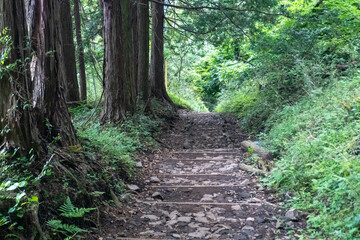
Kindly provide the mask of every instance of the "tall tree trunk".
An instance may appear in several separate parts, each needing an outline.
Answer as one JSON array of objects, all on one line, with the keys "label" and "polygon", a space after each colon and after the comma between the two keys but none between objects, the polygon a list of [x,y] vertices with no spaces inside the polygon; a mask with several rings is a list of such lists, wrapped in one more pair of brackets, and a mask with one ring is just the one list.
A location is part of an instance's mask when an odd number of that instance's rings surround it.
[{"label": "tall tree trunk", "polygon": [[[56,140],[56,144],[63,146],[69,146],[78,144],[78,142],[65,101],[61,85],[62,79],[59,71],[62,60],[60,58],[60,45],[57,41],[62,33],[60,26],[61,18],[54,13],[60,12],[60,0],[33,0],[27,1],[28,5],[25,7],[25,1],[20,0],[14,1],[0,0],[0,28],[8,27],[12,42],[11,49],[5,64],[15,64],[15,69],[1,74],[0,83],[0,126],[4,134],[0,134],[0,147],[9,150],[19,147],[23,154],[27,154],[31,148],[35,150],[39,157],[44,156],[47,152],[48,143]],[[26,45],[30,38],[30,46]],[[27,61],[32,56],[31,63]]]},{"label": "tall tree trunk", "polygon": [[139,0],[137,5],[138,37],[138,60],[137,58],[138,66],[138,70],[137,74],[139,93],[143,101],[147,101],[149,97],[150,93],[149,70],[149,4],[148,0]]},{"label": "tall tree trunk", "polygon": [[135,109],[136,99],[135,82],[133,74],[133,69],[131,60],[132,56],[131,22],[130,15],[131,11],[130,0],[122,0],[121,2],[110,0],[105,0],[103,3],[104,15],[104,47],[105,51],[104,58],[104,80],[103,84],[104,90],[104,106],[101,117],[101,122],[110,121],[115,122],[123,119],[126,113]]},{"label": "tall tree trunk", "polygon": [[[26,19],[24,1],[14,1],[0,0],[0,32],[5,28],[9,29],[7,34],[11,39],[11,44],[7,59],[4,64],[5,66],[14,65],[10,70],[0,74],[0,150],[4,149],[9,151],[19,148],[22,153],[28,153],[33,146],[36,150],[40,150],[36,147],[40,146],[40,141],[30,106],[32,97],[32,85],[30,79],[30,73],[27,68],[26,60],[30,55],[26,45],[27,36]],[[3,55],[9,49],[2,48],[0,54]]]},{"label": "tall tree trunk", "polygon": [[75,50],[73,34],[73,28],[71,10],[70,4],[70,0],[64,0],[60,2],[60,10],[55,14],[61,14],[57,17],[62,20],[60,22],[60,26],[61,32],[59,42],[61,51],[59,51],[60,65],[59,73],[63,81],[64,86],[65,90],[65,98],[67,102],[76,102],[80,101],[79,91],[79,87],[77,79],[76,65],[75,54]]},{"label": "tall tree trunk", "polygon": [[162,4],[165,0],[158,0],[159,3],[155,2],[152,2],[152,30],[151,53],[151,72],[150,76],[151,88],[152,95],[161,100],[164,100],[172,104],[172,102],[168,95],[166,91],[165,83],[164,68],[164,5]]},{"label": "tall tree trunk", "polygon": [[134,57],[134,47],[135,43],[133,42],[132,19],[132,14],[134,13],[132,10],[132,4],[133,0],[120,0],[121,7],[122,27],[122,35],[124,56],[123,63],[125,64],[124,68],[125,72],[125,88],[127,93],[126,97],[125,106],[126,111],[131,112],[135,111],[136,103],[136,76],[134,70],[135,69],[134,65],[136,65]]},{"label": "tall tree trunk", "polygon": [[30,39],[32,39],[32,48],[34,52],[31,64],[31,77],[34,84],[33,95],[33,107],[37,110],[39,117],[43,122],[39,125],[39,129],[45,139],[51,142],[55,139],[63,146],[77,145],[78,141],[72,124],[70,115],[68,112],[63,92],[61,74],[59,74],[60,65],[63,60],[61,57],[58,40],[62,34],[60,24],[62,20],[56,13],[60,11],[60,4],[63,0],[35,0],[30,11],[33,15],[29,18],[32,22],[28,25],[35,27],[30,30]]},{"label": "tall tree trunk", "polygon": [[133,47],[131,62],[132,62],[133,70],[132,68],[133,73],[132,74],[134,79],[135,87],[135,95],[138,101],[139,92],[139,88],[138,75],[137,76],[138,70],[138,28],[137,7],[138,3],[137,0],[131,0],[131,24],[132,44],[132,49]]},{"label": "tall tree trunk", "polygon": [[77,46],[78,58],[80,77],[80,89],[81,91],[80,96],[82,101],[86,102],[87,100],[87,94],[85,66],[84,54],[84,50],[82,40],[81,26],[80,11],[79,7],[80,3],[78,2],[81,0],[74,0],[74,14],[75,22],[76,34]]}]

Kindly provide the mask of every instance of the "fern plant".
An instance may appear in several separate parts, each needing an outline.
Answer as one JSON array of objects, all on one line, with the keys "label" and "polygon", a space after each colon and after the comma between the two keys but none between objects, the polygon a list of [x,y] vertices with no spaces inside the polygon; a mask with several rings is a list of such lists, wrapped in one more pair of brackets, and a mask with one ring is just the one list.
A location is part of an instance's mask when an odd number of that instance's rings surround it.
[{"label": "fern plant", "polygon": [[[66,236],[65,240],[69,240],[74,238],[74,237],[80,233],[89,233],[90,231],[80,228],[78,226],[71,224],[65,224],[60,220],[58,220],[54,219],[47,222],[47,226],[56,234],[58,233],[62,234]],[[97,209],[95,208],[78,208],[74,206],[69,197],[68,197],[64,203],[63,206],[62,204],[58,210],[62,213],[60,215],[65,217],[68,218],[76,218],[83,217],[85,213],[91,212],[91,211]],[[81,235],[76,237],[81,238]]]},{"label": "fern plant", "polygon": [[47,222],[47,224],[51,229],[52,231],[56,233],[60,233],[66,236],[65,240],[69,240],[76,236],[79,233],[89,233],[89,231],[78,227],[76,225],[64,224],[63,224],[61,220],[51,220]]},{"label": "fern plant", "polygon": [[76,218],[83,217],[85,213],[92,212],[90,211],[97,209],[95,208],[78,208],[74,206],[69,197],[68,197],[65,202],[59,209],[60,212],[63,212],[59,215],[70,218]]}]

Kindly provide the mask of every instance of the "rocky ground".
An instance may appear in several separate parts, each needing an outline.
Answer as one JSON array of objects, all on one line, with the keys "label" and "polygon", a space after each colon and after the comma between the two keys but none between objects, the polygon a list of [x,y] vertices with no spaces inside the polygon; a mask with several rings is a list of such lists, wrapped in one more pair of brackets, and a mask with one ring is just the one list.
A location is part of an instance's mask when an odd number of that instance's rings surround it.
[{"label": "rocky ground", "polygon": [[104,233],[98,236],[97,239],[235,239],[241,240],[254,239],[298,239],[297,230],[304,227],[304,220],[296,210],[284,209],[279,197],[270,193],[258,183],[258,178],[239,169],[238,162],[244,157],[240,147],[240,142],[248,137],[240,132],[236,120],[228,116],[210,113],[196,113],[183,111],[180,118],[175,127],[163,137],[163,142],[168,148],[157,155],[138,163],[139,168],[143,167],[147,177],[144,182],[128,186],[133,193],[132,198],[122,213],[122,217],[114,215],[114,219],[104,226]]}]

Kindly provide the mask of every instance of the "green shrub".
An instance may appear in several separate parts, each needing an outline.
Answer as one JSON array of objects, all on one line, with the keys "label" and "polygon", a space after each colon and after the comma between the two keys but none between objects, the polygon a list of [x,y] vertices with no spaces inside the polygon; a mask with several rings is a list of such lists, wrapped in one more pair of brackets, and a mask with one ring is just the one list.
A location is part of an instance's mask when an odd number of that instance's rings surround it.
[{"label": "green shrub", "polygon": [[360,147],[359,133],[360,129],[360,75],[352,79],[345,79],[334,83],[327,89],[316,89],[309,95],[304,97],[295,105],[286,107],[278,113],[271,117],[273,127],[265,137],[267,145],[280,156],[272,175],[265,180],[266,183],[285,191],[292,191],[297,194],[292,204],[298,208],[311,212],[308,222],[314,237],[325,236],[331,239],[360,239],[360,233],[358,228],[360,207],[360,189],[357,185],[360,181],[360,159],[359,155]]}]

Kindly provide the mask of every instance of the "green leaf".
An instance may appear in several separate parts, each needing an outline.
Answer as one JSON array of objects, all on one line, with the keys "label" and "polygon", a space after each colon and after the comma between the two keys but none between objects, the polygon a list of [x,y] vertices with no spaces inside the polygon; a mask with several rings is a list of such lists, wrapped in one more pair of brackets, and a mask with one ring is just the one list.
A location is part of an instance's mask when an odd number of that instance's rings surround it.
[{"label": "green leaf", "polygon": [[21,218],[24,216],[24,213],[21,211],[20,210],[17,214],[18,217]]},{"label": "green leaf", "polygon": [[27,200],[31,201],[29,202],[38,202],[38,197],[34,196],[33,196]]},{"label": "green leaf", "polygon": [[251,153],[254,152],[254,149],[253,149],[249,147],[247,150],[247,151]]},{"label": "green leaf", "polygon": [[23,181],[19,183],[19,187],[25,187],[27,185],[27,181]]},{"label": "green leaf", "polygon": [[12,191],[16,189],[19,185],[19,183],[14,183],[14,184],[6,189],[8,191]]},{"label": "green leaf", "polygon": [[9,209],[8,212],[9,214],[13,213],[16,209],[16,207],[13,207]]},{"label": "green leaf", "polygon": [[26,194],[27,193],[23,192],[18,194],[17,193],[16,200],[17,205],[21,200]]}]

